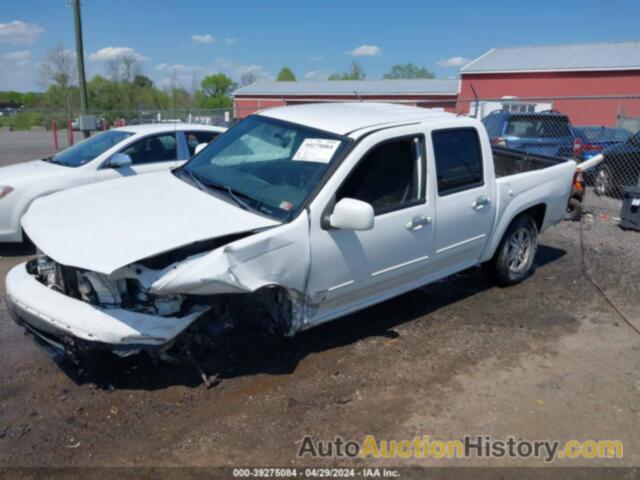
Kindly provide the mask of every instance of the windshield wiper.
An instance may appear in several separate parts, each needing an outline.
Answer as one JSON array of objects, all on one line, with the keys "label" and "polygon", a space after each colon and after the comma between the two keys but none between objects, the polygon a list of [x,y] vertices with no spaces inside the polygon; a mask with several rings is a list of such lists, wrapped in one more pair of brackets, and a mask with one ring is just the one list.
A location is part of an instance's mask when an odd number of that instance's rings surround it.
[{"label": "windshield wiper", "polygon": [[199,189],[204,191],[208,189],[207,188],[195,174],[189,170],[183,168],[179,170],[181,171],[179,172],[184,172],[188,174],[189,176]]},{"label": "windshield wiper", "polygon": [[230,186],[210,181],[204,182],[196,176],[196,174],[187,169],[182,169],[182,171],[185,171],[189,176],[198,186],[202,190],[212,189],[211,188],[224,191],[235,203],[245,210],[257,212],[257,210],[251,207],[245,202],[238,197],[238,194],[250,198],[246,195],[239,192],[237,194]]}]

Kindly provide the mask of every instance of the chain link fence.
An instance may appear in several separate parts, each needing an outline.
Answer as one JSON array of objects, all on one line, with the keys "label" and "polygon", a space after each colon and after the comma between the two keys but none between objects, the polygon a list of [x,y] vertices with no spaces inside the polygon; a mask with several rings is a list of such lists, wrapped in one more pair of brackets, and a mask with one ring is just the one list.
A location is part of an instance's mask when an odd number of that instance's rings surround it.
[{"label": "chain link fence", "polygon": [[[128,110],[91,110],[86,113],[96,119],[96,130],[104,130],[116,126],[154,123],[181,122],[221,126],[228,126],[235,121],[234,108],[207,109],[192,108],[188,109],[150,109]],[[79,128],[78,121],[81,112],[74,110],[70,112],[63,109],[29,109],[21,110],[11,114],[0,116],[0,127],[10,130],[51,129],[55,125],[59,129],[65,129],[70,124],[75,131]]]},{"label": "chain link fence", "polygon": [[583,210],[592,215],[609,217],[617,222],[626,190],[638,185],[640,172],[640,96],[605,96],[599,97],[511,98],[457,101],[454,112],[461,114],[469,114],[481,119],[487,129],[492,143],[533,153],[575,159],[579,165],[599,155],[603,156],[603,161],[590,168],[585,168],[583,174],[585,190],[582,200]]}]

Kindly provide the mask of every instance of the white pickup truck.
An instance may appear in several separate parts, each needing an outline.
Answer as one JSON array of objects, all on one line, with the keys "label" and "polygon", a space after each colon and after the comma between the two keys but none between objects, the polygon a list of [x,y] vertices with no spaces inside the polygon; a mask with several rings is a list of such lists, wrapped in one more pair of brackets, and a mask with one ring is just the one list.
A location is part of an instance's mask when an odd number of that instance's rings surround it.
[{"label": "white pickup truck", "polygon": [[538,233],[563,220],[576,168],[574,161],[521,153],[492,147],[481,121],[440,111],[381,103],[344,103],[303,105],[270,109],[243,120],[178,169],[77,188],[35,201],[23,220],[23,227],[38,248],[38,257],[11,270],[6,279],[7,302],[15,319],[37,338],[58,349],[103,348],[122,356],[143,350],[168,356],[176,341],[194,327],[231,318],[242,323],[250,315],[286,336],[313,327],[476,265],[483,265],[498,283],[508,285],[522,281],[532,272]]}]

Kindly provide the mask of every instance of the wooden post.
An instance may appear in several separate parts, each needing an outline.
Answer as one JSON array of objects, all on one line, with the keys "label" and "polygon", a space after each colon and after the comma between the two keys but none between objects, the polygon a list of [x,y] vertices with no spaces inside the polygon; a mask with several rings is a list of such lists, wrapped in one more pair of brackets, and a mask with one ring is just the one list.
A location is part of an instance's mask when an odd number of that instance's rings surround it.
[{"label": "wooden post", "polygon": [[67,126],[67,143],[68,147],[73,146],[73,136],[72,121],[68,119]]},{"label": "wooden post", "polygon": [[57,131],[57,123],[55,119],[51,121],[51,125],[53,146],[53,147],[56,152],[59,150],[58,140]]}]

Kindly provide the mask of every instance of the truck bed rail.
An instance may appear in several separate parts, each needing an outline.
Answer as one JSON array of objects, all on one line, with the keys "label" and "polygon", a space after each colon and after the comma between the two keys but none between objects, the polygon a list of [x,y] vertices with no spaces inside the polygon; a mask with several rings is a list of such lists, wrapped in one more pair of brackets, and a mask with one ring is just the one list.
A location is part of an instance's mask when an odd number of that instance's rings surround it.
[{"label": "truck bed rail", "polygon": [[566,158],[542,155],[529,153],[519,150],[511,149],[503,147],[492,146],[494,161],[496,178],[499,178],[520,173],[542,169],[571,160]]}]

